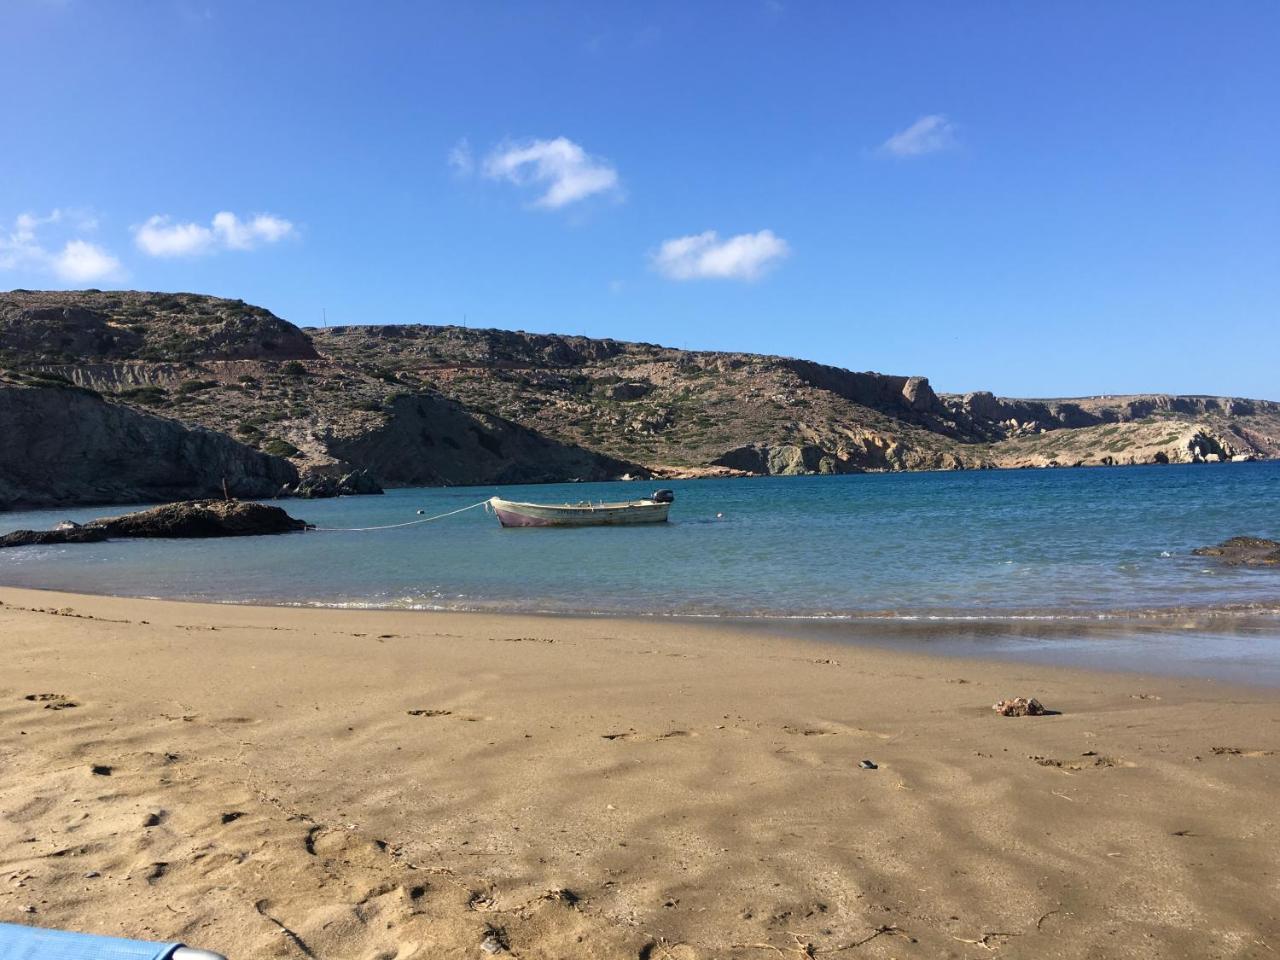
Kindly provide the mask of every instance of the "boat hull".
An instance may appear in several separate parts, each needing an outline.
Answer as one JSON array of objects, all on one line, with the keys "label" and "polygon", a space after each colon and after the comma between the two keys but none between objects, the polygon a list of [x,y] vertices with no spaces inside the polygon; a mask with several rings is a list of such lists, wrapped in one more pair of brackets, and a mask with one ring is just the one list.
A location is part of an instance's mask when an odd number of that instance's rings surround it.
[{"label": "boat hull", "polygon": [[511,502],[494,498],[489,502],[503,527],[572,527],[645,524],[666,522],[671,504],[646,501],[622,504],[572,505],[557,506]]}]

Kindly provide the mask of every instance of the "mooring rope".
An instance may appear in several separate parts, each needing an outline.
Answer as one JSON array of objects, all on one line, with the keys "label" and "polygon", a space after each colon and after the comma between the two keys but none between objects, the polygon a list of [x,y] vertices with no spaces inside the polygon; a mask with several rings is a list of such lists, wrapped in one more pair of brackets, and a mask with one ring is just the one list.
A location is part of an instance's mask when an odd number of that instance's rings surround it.
[{"label": "mooring rope", "polygon": [[313,528],[318,532],[363,532],[393,529],[431,522],[484,506],[488,505],[490,501],[486,500],[437,515],[406,522],[394,524],[359,528]]}]

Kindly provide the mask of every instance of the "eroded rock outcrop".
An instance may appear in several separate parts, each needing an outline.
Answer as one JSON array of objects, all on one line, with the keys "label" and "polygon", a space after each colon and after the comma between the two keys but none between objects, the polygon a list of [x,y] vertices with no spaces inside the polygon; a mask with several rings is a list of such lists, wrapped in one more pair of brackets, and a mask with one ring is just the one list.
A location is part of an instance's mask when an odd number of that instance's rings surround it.
[{"label": "eroded rock outcrop", "polygon": [[315,470],[305,471],[297,483],[283,488],[280,492],[279,496],[306,499],[316,499],[358,495],[382,495],[384,491],[382,487],[368,470],[355,470],[335,475]]}]

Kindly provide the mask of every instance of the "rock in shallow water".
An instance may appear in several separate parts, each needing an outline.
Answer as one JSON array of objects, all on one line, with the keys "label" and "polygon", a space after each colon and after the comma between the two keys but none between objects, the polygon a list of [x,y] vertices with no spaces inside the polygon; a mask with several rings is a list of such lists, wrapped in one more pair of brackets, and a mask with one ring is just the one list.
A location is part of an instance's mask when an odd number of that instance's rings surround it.
[{"label": "rock in shallow water", "polygon": [[1192,551],[1194,555],[1219,558],[1223,563],[1230,565],[1241,565],[1280,566],[1280,542],[1263,538],[1243,536],[1238,536],[1229,539],[1218,545],[1198,548]]},{"label": "rock in shallow water", "polygon": [[204,500],[173,503],[134,513],[95,520],[83,525],[48,531],[16,531],[0,538],[0,547],[68,543],[96,542],[110,538],[204,538],[288,533],[308,529],[308,523],[291,516],[281,508],[254,502],[229,500]]},{"label": "rock in shallow water", "polygon": [[19,530],[0,536],[0,548],[36,545],[43,545],[67,543],[81,543],[98,542],[107,539],[107,533],[101,529],[81,527],[73,527],[68,529],[59,529],[48,531]]},{"label": "rock in shallow water", "polygon": [[199,538],[287,533],[307,529],[306,522],[293,517],[281,508],[249,501],[221,500],[201,500],[167,504],[144,511],[92,521],[85,527],[105,529],[110,537]]}]

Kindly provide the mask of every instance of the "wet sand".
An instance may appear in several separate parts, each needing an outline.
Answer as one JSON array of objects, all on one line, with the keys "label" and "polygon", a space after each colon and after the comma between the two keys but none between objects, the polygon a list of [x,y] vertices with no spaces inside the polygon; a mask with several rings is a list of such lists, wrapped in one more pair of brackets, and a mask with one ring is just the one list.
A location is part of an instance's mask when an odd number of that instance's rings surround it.
[{"label": "wet sand", "polygon": [[[1272,957],[1280,945],[1280,693],[1205,681],[925,655],[791,638],[768,630],[689,622],[256,608],[93,597],[0,588],[0,920],[185,942],[244,957],[392,959],[505,955],[524,958],[1083,957]],[[992,701],[1034,695],[1058,715],[998,718]]]}]

